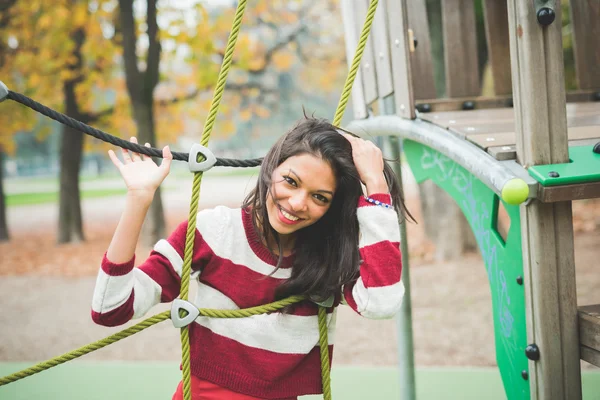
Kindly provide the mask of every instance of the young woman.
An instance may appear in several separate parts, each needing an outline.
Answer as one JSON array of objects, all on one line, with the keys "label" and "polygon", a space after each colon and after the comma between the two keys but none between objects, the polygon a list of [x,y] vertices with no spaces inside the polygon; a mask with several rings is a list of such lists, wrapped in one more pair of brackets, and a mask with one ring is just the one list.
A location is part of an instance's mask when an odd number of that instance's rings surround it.
[{"label": "young woman", "polygon": [[[399,309],[403,295],[398,222],[406,210],[391,168],[384,163],[381,152],[374,144],[341,131],[324,120],[306,117],[300,121],[273,146],[264,158],[256,186],[238,210],[222,207],[200,211],[197,220],[192,269],[197,275],[198,290],[195,305],[202,308],[235,309],[257,306],[295,295],[305,295],[307,299],[280,312],[239,319],[213,319],[199,316],[190,326],[192,389],[193,399],[296,399],[299,395],[322,393],[318,338],[317,303],[327,303],[330,352],[333,345],[336,309],[342,302],[366,318],[392,318]],[[144,218],[156,189],[167,175],[172,157],[169,149],[165,146],[162,165],[158,166],[138,154],[123,151],[124,163],[110,150],[110,158],[122,174],[128,189],[125,209],[101,265],[93,299],[92,319],[98,324],[114,326],[142,316],[155,304],[174,300],[179,295],[187,222],[182,223],[167,239],[158,242],[147,260],[134,269],[134,252]],[[182,399],[181,383],[172,399]]]}]

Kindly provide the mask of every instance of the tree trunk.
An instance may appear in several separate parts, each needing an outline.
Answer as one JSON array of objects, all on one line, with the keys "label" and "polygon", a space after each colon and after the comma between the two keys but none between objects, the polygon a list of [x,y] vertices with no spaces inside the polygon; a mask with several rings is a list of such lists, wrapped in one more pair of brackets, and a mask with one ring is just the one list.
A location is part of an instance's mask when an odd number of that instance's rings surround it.
[{"label": "tree trunk", "polygon": [[477,249],[476,239],[464,215],[456,203],[447,193],[437,186],[434,182],[427,180],[420,185],[420,200],[424,226],[427,237],[435,244],[435,257],[436,261],[444,261],[459,258],[465,251],[473,251]]},{"label": "tree trunk", "polygon": [[80,194],[79,187],[79,173],[82,155],[83,141],[83,134],[69,127],[63,126],[61,136],[60,177],[59,212],[58,231],[58,243],[79,242],[85,240],[83,232]]},{"label": "tree trunk", "polygon": [[3,185],[3,177],[4,153],[0,150],[0,242],[9,240],[9,234],[7,225],[6,210],[5,197]]},{"label": "tree trunk", "polygon": [[[143,145],[147,142],[156,145],[155,123],[153,109],[153,92],[159,80],[159,69],[161,49],[158,31],[156,0],[147,0],[147,15],[148,51],[146,59],[146,68],[143,72],[139,70],[136,49],[137,36],[133,10],[133,0],[119,0],[119,21],[122,32],[123,57],[127,88],[132,105],[134,119],[136,124],[138,142]],[[141,242],[147,245],[154,245],[160,238],[164,237],[165,229],[165,222],[161,197],[160,187],[156,192],[142,229]]]},{"label": "tree trunk", "polygon": [[[58,243],[79,242],[84,241],[79,184],[79,174],[83,149],[83,134],[63,124],[61,136],[60,165],[59,219],[58,224]],[[79,120],[83,119],[78,107],[75,91],[76,86],[78,82],[78,78],[63,82],[63,93],[65,104],[65,114]],[[74,54],[78,59],[78,63],[71,68],[79,68],[81,63],[81,47],[85,38],[82,30],[74,34],[75,44]]]},{"label": "tree trunk", "polygon": [[[141,236],[142,243],[147,246],[152,246],[165,235],[165,220],[162,203],[160,186],[155,193],[154,198],[143,225]],[[133,104],[134,116],[137,128],[137,137],[140,144],[150,143],[156,144],[155,124],[153,112],[152,97],[143,103]],[[153,162],[158,162],[155,158]]]}]

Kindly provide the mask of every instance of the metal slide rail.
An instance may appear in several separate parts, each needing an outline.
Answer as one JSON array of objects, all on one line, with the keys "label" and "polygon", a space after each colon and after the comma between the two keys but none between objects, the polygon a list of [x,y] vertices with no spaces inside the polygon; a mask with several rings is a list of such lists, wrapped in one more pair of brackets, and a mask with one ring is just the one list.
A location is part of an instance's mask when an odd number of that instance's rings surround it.
[{"label": "metal slide rail", "polygon": [[346,129],[362,137],[366,134],[376,136],[395,136],[423,144],[443,154],[469,171],[497,194],[506,202],[510,204],[519,204],[536,197],[538,184],[533,178],[528,175],[527,171],[513,161],[498,161],[480,148],[473,144],[432,123],[420,119],[410,120],[391,115],[383,115],[360,120],[354,120],[347,125]]}]

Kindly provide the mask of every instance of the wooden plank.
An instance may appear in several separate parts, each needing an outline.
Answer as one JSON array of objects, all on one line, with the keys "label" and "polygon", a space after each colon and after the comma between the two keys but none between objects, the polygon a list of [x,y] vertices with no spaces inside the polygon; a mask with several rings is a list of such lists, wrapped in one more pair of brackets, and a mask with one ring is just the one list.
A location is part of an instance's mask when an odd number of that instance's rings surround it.
[{"label": "wooden plank", "polygon": [[426,2],[410,0],[406,2],[406,9],[408,21],[408,28],[412,30],[418,42],[414,52],[410,53],[411,57],[411,70],[414,99],[432,99],[436,97],[436,93],[430,35],[429,34],[429,25],[427,17]]},{"label": "wooden plank", "polygon": [[600,352],[600,304],[582,306],[578,308],[578,315],[580,327],[580,344],[584,345]]},{"label": "wooden plank", "polygon": [[[540,350],[541,356],[539,361],[529,361],[529,379],[532,399],[547,399],[554,398],[581,399],[581,383],[572,219],[572,207],[569,201],[547,204],[532,200],[528,205],[521,207],[521,220],[528,343],[536,343]],[[556,7],[556,22],[547,26],[541,26],[537,21],[535,3],[528,1],[508,0],[508,7],[514,104],[516,119],[516,135],[517,161],[525,167],[532,165],[568,162],[567,128],[562,48],[561,9]]]},{"label": "wooden plank", "polygon": [[494,93],[497,95],[506,95],[512,93],[512,88],[510,58],[507,5],[506,1],[488,0],[483,0],[483,9],[488,55],[491,67],[494,85]]},{"label": "wooden plank", "polygon": [[574,200],[578,200],[591,199],[600,197],[600,182],[593,182],[589,183],[577,184],[570,185],[547,187],[540,186],[538,190],[537,198],[540,202],[547,203],[567,202],[569,203]]},{"label": "wooden plank", "polygon": [[[508,146],[493,146],[487,148],[487,152],[498,161],[509,160],[516,160],[516,145],[510,145]],[[569,147],[580,146],[593,146],[597,143],[600,138],[594,138],[592,139],[585,139],[569,140]]]},{"label": "wooden plank", "polygon": [[383,0],[379,2],[374,19],[371,33],[374,46],[375,65],[377,80],[377,86],[379,98],[383,99],[393,93],[392,74],[390,56],[390,41],[388,35],[388,20],[387,22],[388,11],[386,1]]},{"label": "wooden plank", "polygon": [[[458,98],[423,99],[415,101],[417,106],[428,105],[430,112],[445,111],[456,111],[463,110],[463,103],[469,101],[473,103],[475,109],[484,109],[495,108],[512,107],[513,102],[512,97],[507,95],[499,96],[492,97],[482,96]],[[578,91],[568,92],[566,98],[568,103],[577,102],[585,102],[592,107],[598,107],[593,104],[600,105],[600,102],[594,100],[594,95],[595,91],[589,90],[584,91]]]},{"label": "wooden plank", "polygon": [[600,36],[600,1],[596,0],[571,0],[570,2],[572,33],[573,33],[573,46],[577,78],[580,89],[600,89],[600,42],[598,39]]},{"label": "wooden plank", "polygon": [[389,31],[390,47],[390,53],[392,68],[394,72],[393,81],[395,106],[397,115],[405,118],[414,119],[416,115],[415,110],[413,88],[413,71],[411,67],[411,59],[409,49],[408,36],[407,32],[408,28],[407,0],[387,0],[387,14]]},{"label": "wooden plank", "polygon": [[600,367],[600,351],[597,351],[593,349],[587,348],[586,346],[582,346],[581,345],[580,350],[581,359],[593,365]]},{"label": "wooden plank", "polygon": [[473,0],[443,0],[442,5],[443,28],[444,38],[444,56],[446,76],[446,93],[448,97],[460,97],[477,96],[481,93],[479,74],[474,4]]},{"label": "wooden plank", "polygon": [[[377,87],[377,81],[374,56],[373,38],[370,34],[361,60],[360,73],[363,78],[363,84],[365,100],[367,106],[374,102],[378,98]],[[356,0],[353,2],[356,9],[356,15],[355,28],[357,32],[357,37],[359,38],[367,13],[369,4],[369,0]]]},{"label": "wooden plank", "polygon": [[[347,60],[349,68],[351,66],[354,54],[356,50],[358,41],[358,34],[356,28],[356,12],[353,0],[342,0],[341,5],[343,23],[344,29]],[[365,98],[362,75],[358,73],[353,84],[352,91],[352,101],[354,117],[356,119],[362,119],[367,118],[368,115]]]}]

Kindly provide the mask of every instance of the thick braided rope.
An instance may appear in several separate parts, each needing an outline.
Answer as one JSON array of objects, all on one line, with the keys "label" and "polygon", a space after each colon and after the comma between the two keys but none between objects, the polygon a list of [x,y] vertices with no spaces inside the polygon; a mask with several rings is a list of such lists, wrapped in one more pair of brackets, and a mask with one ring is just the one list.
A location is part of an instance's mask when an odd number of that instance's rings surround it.
[{"label": "thick braided rope", "polygon": [[326,307],[323,306],[319,306],[318,313],[319,335],[320,356],[322,376],[322,384],[324,400],[331,400],[332,394],[331,394],[330,371],[330,365],[328,343],[328,332]]},{"label": "thick braided rope", "polygon": [[355,80],[356,75],[359,68],[362,57],[371,29],[378,3],[378,0],[372,0],[369,6],[365,22],[363,26],[351,67],[347,76],[341,96],[332,124],[335,126],[339,126],[343,117],[348,100],[351,94],[352,87]]},{"label": "thick braided rope", "polygon": [[0,377],[0,386],[8,384],[42,371],[46,370],[102,348],[128,337],[158,323],[170,318],[170,311],[166,311],[147,319],[131,327],[105,338],[84,346],[80,348],[20,371],[4,377]]},{"label": "thick braided rope", "polygon": [[[74,359],[109,345],[130,336],[158,323],[170,318],[170,311],[165,311],[143,321],[127,329],[100,340],[59,356],[23,370],[4,377],[0,377],[0,386],[8,384]],[[243,318],[273,312],[306,299],[304,296],[293,296],[282,300],[260,306],[236,310],[230,310],[198,308],[200,315],[216,318]]]},{"label": "thick braided rope", "polygon": [[[39,113],[67,126],[89,135],[103,141],[137,153],[153,157],[162,158],[162,150],[156,148],[148,147],[122,139],[90,126],[84,123],[52,109],[22,94],[15,92],[9,90],[6,98],[14,101],[26,106]],[[262,158],[257,159],[239,160],[218,157],[215,166],[244,167],[253,167],[258,166],[262,163]],[[184,152],[173,152],[173,159],[188,162],[189,154]]]},{"label": "thick braided rope", "polygon": [[[205,123],[201,140],[201,145],[207,147],[222,97],[230,68],[232,63],[233,55],[246,5],[246,0],[240,0],[237,7],[230,35],[229,36],[223,61],[219,74],[212,101],[208,117]],[[194,177],[186,237],[180,294],[180,299],[187,300],[189,289],[189,285],[196,226],[196,217],[198,209],[198,201],[200,194],[200,189],[203,172],[195,172]],[[181,329],[182,359],[183,387],[183,394],[184,400],[191,400],[191,376],[190,357],[189,328],[186,326]]]}]

